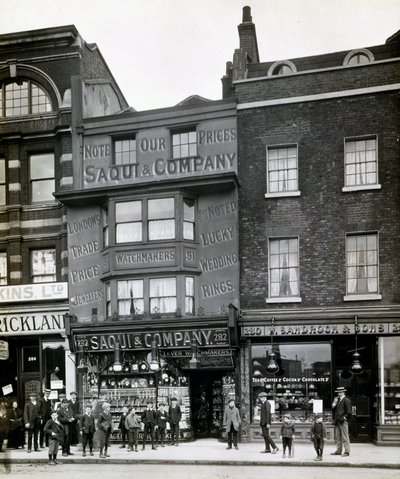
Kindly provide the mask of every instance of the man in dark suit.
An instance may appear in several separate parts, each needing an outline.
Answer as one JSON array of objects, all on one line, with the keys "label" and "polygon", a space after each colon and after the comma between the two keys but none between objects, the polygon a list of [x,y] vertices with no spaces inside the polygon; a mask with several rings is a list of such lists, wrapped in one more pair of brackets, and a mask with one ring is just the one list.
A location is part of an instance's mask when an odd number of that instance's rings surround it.
[{"label": "man in dark suit", "polygon": [[32,445],[32,439],[33,437],[34,449],[37,453],[39,451],[38,444],[38,439],[40,428],[41,423],[40,408],[40,403],[37,399],[37,393],[32,393],[29,395],[30,399],[25,405],[24,412],[24,420],[25,426],[28,431],[28,453],[31,453]]},{"label": "man in dark suit", "polygon": [[335,428],[336,451],[331,455],[341,455],[344,457],[350,456],[349,424],[349,421],[352,415],[352,408],[351,401],[345,394],[347,390],[343,387],[339,387],[334,391],[339,395],[334,400],[332,406],[333,419]]},{"label": "man in dark suit", "polygon": [[68,399],[63,399],[59,410],[58,411],[58,420],[64,427],[64,436],[62,444],[62,455],[64,456],[73,455],[70,450],[71,424],[75,422],[75,418],[73,416],[69,403]]},{"label": "man in dark suit", "polygon": [[271,446],[273,449],[271,454],[275,454],[279,449],[273,440],[270,436],[269,430],[271,425],[271,405],[267,399],[267,395],[264,391],[257,396],[261,402],[260,413],[260,423],[262,430],[262,434],[264,438],[265,446],[265,450],[261,451],[263,453],[271,453]]},{"label": "man in dark suit", "polygon": [[44,389],[43,396],[40,400],[40,414],[41,418],[40,433],[40,447],[42,448],[49,445],[49,440],[48,435],[44,435],[44,427],[51,417],[52,410],[52,406],[51,401],[49,398],[51,391],[50,389]]},{"label": "man in dark suit", "polygon": [[69,403],[70,405],[70,409],[75,420],[70,426],[70,440],[72,446],[76,446],[79,442],[79,421],[81,413],[81,407],[80,403],[77,398],[77,392],[70,392],[70,398]]},{"label": "man in dark suit", "polygon": [[144,425],[143,436],[143,441],[142,450],[146,449],[145,448],[146,440],[149,433],[151,437],[152,449],[157,449],[155,446],[155,429],[157,426],[157,413],[153,408],[153,404],[150,400],[147,404],[147,409],[143,411],[141,418]]}]

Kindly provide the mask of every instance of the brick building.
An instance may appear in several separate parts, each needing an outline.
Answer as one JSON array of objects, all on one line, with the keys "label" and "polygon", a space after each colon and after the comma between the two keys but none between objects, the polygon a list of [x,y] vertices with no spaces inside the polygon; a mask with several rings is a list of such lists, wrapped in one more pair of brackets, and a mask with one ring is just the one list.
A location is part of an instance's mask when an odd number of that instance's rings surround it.
[{"label": "brick building", "polygon": [[38,392],[51,385],[55,393],[61,389],[69,393],[75,386],[75,366],[65,339],[64,314],[69,310],[68,291],[68,261],[66,208],[53,197],[54,190],[71,185],[72,157],[72,131],[75,118],[114,113],[128,107],[126,102],[96,45],[85,43],[74,26],[67,26],[0,35],[0,340],[1,357],[0,362],[0,398],[17,399],[21,405],[31,391]]},{"label": "brick building", "polygon": [[344,386],[352,400],[354,415],[350,427],[352,441],[373,441],[379,444],[400,444],[400,438],[400,273],[400,258],[397,245],[400,231],[399,103],[400,73],[399,65],[400,35],[396,33],[382,45],[309,57],[261,62],[258,50],[256,32],[249,7],[244,7],[242,23],[238,26],[240,42],[222,80],[224,97],[237,97],[239,201],[241,367],[241,390],[244,440],[259,439],[257,394],[265,390],[274,406],[273,435],[279,437],[279,424],[283,413],[290,412],[296,419],[296,436],[305,439],[309,432],[309,423],[317,412],[323,412],[329,435],[332,440],[331,407],[335,387]]}]

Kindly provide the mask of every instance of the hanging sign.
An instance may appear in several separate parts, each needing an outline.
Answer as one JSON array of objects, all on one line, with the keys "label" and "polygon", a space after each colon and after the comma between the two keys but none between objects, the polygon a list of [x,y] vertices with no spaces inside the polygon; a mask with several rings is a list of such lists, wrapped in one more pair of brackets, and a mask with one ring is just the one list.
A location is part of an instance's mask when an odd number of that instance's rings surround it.
[{"label": "hanging sign", "polygon": [[0,340],[0,360],[8,360],[9,356],[9,345],[7,341]]}]

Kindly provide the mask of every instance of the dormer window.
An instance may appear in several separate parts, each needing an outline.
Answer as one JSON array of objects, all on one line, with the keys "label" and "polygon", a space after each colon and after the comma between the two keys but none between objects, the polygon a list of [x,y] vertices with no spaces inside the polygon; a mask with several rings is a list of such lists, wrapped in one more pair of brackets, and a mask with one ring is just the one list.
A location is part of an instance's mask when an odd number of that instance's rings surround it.
[{"label": "dormer window", "polygon": [[296,72],[297,71],[295,66],[292,62],[288,61],[278,61],[280,62],[275,62],[270,68],[268,72],[268,76],[277,76],[291,74]]},{"label": "dormer window", "polygon": [[343,64],[346,66],[355,66],[359,65],[366,64],[373,62],[374,60],[373,54],[368,50],[364,49],[360,49],[362,50],[354,50],[349,53],[345,58]]},{"label": "dormer window", "polygon": [[52,111],[52,107],[49,95],[39,86],[30,80],[21,80],[14,82],[6,82],[0,85],[0,117],[17,117],[26,115],[44,113]]}]

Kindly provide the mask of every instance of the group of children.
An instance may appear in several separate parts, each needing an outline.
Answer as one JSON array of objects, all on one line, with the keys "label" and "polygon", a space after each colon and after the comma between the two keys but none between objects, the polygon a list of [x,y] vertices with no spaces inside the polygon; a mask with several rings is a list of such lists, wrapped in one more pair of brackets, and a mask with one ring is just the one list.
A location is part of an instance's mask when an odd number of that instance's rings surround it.
[{"label": "group of children", "polygon": [[[294,450],[293,439],[295,431],[294,420],[290,414],[285,414],[283,417],[283,422],[281,428],[280,434],[282,441],[283,453],[281,458],[287,458],[285,457],[294,458]],[[313,442],[315,451],[317,452],[317,455],[313,461],[322,461],[324,445],[324,441],[326,437],[326,428],[323,422],[323,418],[322,414],[317,414],[310,430],[310,440]],[[288,456],[286,456],[286,449],[288,452]]]},{"label": "group of children", "polygon": [[[159,408],[155,410],[152,402],[148,400],[146,409],[139,415],[134,406],[129,411],[127,407],[123,407],[119,425],[122,437],[121,449],[125,447],[126,439],[128,439],[128,451],[138,451],[139,431],[143,431],[142,451],[144,448],[149,435],[150,436],[152,449],[157,449],[156,444],[159,443],[163,448],[166,438],[167,422],[170,426],[171,436],[171,445],[179,446],[179,424],[182,416],[180,407],[176,398],[172,398],[168,412],[164,403],[159,404]],[[102,410],[95,422],[91,405],[87,405],[84,413],[80,419],[80,426],[82,437],[83,457],[85,457],[87,446],[89,446],[89,454],[93,457],[93,437],[97,428],[99,443],[99,458],[105,458],[110,457],[108,453],[110,438],[113,428],[111,405],[106,402],[102,404]],[[59,411],[55,410],[51,412],[51,418],[45,424],[44,431],[49,440],[49,447],[48,452],[50,465],[58,464],[57,455],[60,444],[63,444],[64,428],[68,426],[60,422]]]}]

